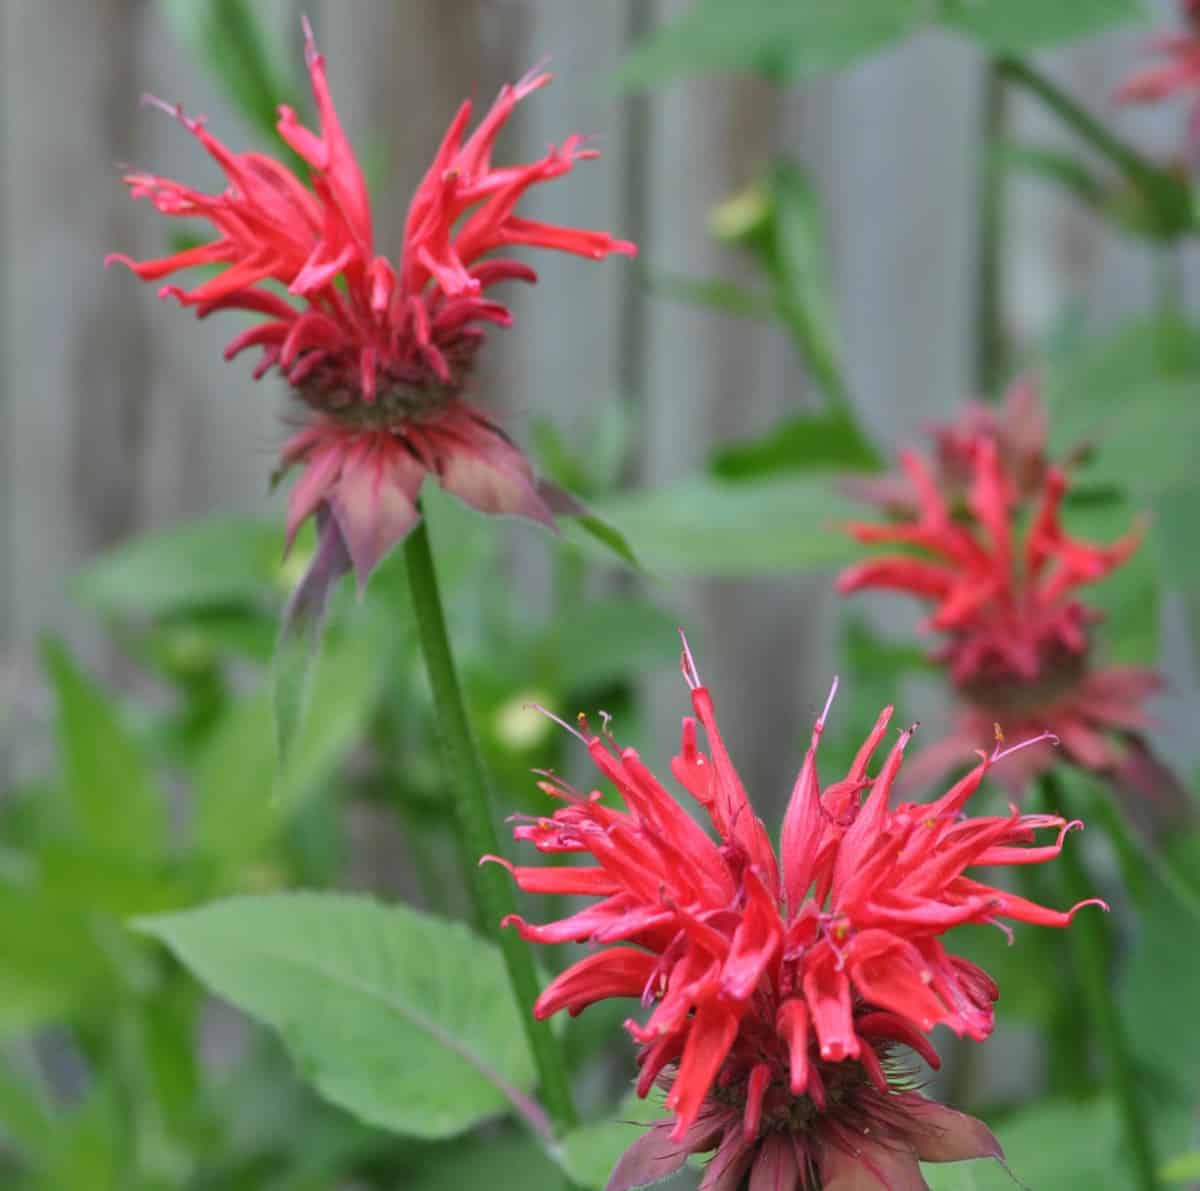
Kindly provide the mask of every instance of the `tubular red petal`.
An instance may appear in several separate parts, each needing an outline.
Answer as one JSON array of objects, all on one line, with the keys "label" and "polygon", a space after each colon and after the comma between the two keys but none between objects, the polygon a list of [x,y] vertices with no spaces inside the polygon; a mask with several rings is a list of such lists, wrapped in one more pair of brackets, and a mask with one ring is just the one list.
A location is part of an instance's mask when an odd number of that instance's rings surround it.
[{"label": "tubular red petal", "polygon": [[797,997],[782,1002],[777,1015],[776,1028],[788,1047],[791,1092],[798,1096],[804,1093],[808,1083],[809,1073],[808,1051],[809,1035],[809,1013],[806,1003]]},{"label": "tubular red petal", "polygon": [[638,997],[653,969],[656,957],[646,952],[628,948],[613,948],[587,957],[577,962],[553,980],[543,991],[535,1003],[535,1016],[544,1019],[563,1009],[567,1009],[571,1016],[576,1016],[586,1007],[600,1000],[612,997]]}]

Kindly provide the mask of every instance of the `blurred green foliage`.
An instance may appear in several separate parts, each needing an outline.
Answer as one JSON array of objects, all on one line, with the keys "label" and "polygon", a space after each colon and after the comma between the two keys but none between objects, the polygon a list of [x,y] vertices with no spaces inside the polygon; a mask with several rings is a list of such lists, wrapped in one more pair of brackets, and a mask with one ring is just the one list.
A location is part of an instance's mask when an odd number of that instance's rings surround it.
[{"label": "blurred green foliage", "polygon": [[[436,725],[415,642],[400,551],[378,568],[360,601],[344,583],[318,647],[303,660],[286,751],[277,747],[270,675],[281,605],[312,549],[311,536],[282,564],[279,528],[242,517],[166,529],[108,552],[77,578],[76,596],[103,623],[126,678],[118,690],[98,682],[60,642],[46,641],[41,658],[56,731],[56,764],[0,801],[0,1181],[21,1191],[326,1191],[347,1186],[435,1191],[485,1183],[496,1191],[553,1185],[563,1174],[508,1110],[533,1079],[495,953],[454,918],[468,912],[457,874],[450,798],[433,744]],[[703,473],[661,490],[623,490],[637,424],[630,408],[601,405],[583,448],[542,423],[533,437],[543,471],[589,504],[552,548],[541,599],[514,590],[512,557],[498,533],[431,487],[425,498],[473,721],[503,805],[534,815],[548,809],[528,769],[573,771],[568,737],[527,705],[614,712],[624,740],[639,735],[637,677],[676,664],[678,644],[662,585],[600,576],[592,564],[617,559],[659,575],[763,576],[834,567],[857,554],[839,526],[859,510],[840,492],[837,473],[884,468],[883,448],[866,433],[843,375],[819,194],[797,164],[779,158],[714,214],[713,232],[755,271],[752,285],[650,273],[659,294],[774,323],[793,345],[818,397],[754,440],[717,444]],[[1111,541],[1146,507],[1156,515],[1138,559],[1099,589],[1107,654],[1143,664],[1157,657],[1163,591],[1183,592],[1200,620],[1200,578],[1194,534],[1200,331],[1167,309],[1094,340],[1067,328],[1048,345],[1042,370],[1058,452],[1084,447],[1067,521],[1078,534]],[[854,63],[933,22],[968,35],[990,52],[1021,52],[1138,18],[1136,0],[700,0],[632,53],[620,74],[627,87],[708,71],[751,71],[785,82]],[[1125,830],[1102,791],[1072,788],[1108,833],[1099,850],[1126,884],[1112,974],[1150,1103],[1166,1180],[1198,1177],[1187,1121],[1200,1096],[1194,1012],[1200,839],[1183,832],[1155,856]],[[1014,1173],[1033,1187],[1128,1187],[1113,1101],[1087,1069],[1060,1087],[1051,1068],[1039,1099],[987,1106]],[[631,1070],[617,1006],[598,1005],[562,1031],[589,1120],[557,1147],[556,1159],[579,1185],[600,1190],[616,1156],[659,1107],[622,1099]],[[247,0],[167,0],[171,22],[254,132],[273,139],[276,103],[306,103]],[[843,691],[821,750],[826,773],[847,761],[883,700],[931,671],[924,648],[909,635],[890,639],[855,613],[839,618],[836,643]],[[1003,1012],[1046,1046],[1064,1013],[1080,1016],[1059,950],[974,927],[961,948],[1000,978]],[[1068,154],[1000,142],[991,157],[996,176],[1017,168],[1064,189],[1127,232],[1162,237],[1143,191],[1115,188]],[[358,888],[393,874],[362,870],[353,840],[383,834],[410,907],[289,890]],[[1002,1168],[980,1162],[925,1170],[936,1191],[1011,1186]],[[260,1024],[233,1017],[202,990],[195,977]]]}]

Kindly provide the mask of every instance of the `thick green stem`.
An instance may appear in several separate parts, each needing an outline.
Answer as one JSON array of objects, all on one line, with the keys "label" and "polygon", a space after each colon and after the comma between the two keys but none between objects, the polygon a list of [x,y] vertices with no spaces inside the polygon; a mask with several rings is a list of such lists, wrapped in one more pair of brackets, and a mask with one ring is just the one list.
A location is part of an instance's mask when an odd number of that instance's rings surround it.
[{"label": "thick green stem", "polygon": [[1047,78],[1034,69],[1026,60],[1011,55],[1002,55],[995,60],[995,69],[1000,75],[1025,88],[1092,147],[1111,161],[1141,195],[1152,212],[1161,233],[1167,236],[1178,235],[1191,225],[1190,198],[1186,183],[1165,170],[1161,169],[1112,132]]},{"label": "thick green stem", "polygon": [[[445,764],[454,789],[459,828],[469,855],[477,859],[500,851],[483,764],[470,728],[449,642],[427,529],[424,518],[405,542],[405,560],[421,646],[431,684]],[[560,1050],[547,1024],[534,1019],[533,1006],[540,989],[530,949],[514,930],[500,930],[500,921],[517,910],[512,880],[497,864],[471,865],[466,875],[488,929],[499,944],[538,1073],[541,1095],[560,1135],[576,1123],[565,1066]]]},{"label": "thick green stem", "polygon": [[[1094,911],[1080,914],[1067,933],[1083,987],[1087,1010],[1106,1060],[1108,1077],[1123,1124],[1127,1151],[1137,1187],[1145,1191],[1157,1191],[1160,1185],[1146,1117],[1136,1089],[1136,1074],[1125,1028],[1110,985],[1109,961],[1111,952],[1106,921]],[[1056,863],[1069,899],[1075,904],[1094,896],[1094,889],[1077,846],[1064,848]],[[1057,808],[1057,813],[1068,819],[1073,817],[1068,794],[1051,773],[1042,777],[1045,804]]]}]

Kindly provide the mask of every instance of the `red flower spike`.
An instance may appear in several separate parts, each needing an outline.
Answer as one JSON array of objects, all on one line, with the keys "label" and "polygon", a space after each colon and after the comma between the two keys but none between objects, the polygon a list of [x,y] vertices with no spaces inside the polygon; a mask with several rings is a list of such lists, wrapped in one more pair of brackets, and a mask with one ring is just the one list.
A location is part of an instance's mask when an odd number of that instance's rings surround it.
[{"label": "red flower spike", "polygon": [[538,483],[525,456],[495,423],[464,400],[464,392],[487,325],[508,326],[512,315],[484,292],[502,280],[536,281],[534,270],[520,262],[487,254],[516,245],[536,246],[599,260],[611,253],[635,254],[635,245],[600,232],[548,225],[519,218],[514,210],[529,188],[567,174],[578,161],[598,156],[573,135],[534,162],[495,167],[491,160],[496,137],[520,101],[552,80],[538,71],[505,88],[471,135],[465,136],[473,105],[463,103],[410,203],[399,261],[375,254],[370,200],[364,176],[336,114],[322,56],[305,21],[305,54],[320,127],[310,131],[286,105],[279,108],[278,135],[308,166],[307,186],[282,162],[258,153],[234,153],[181,109],[166,107],[219,165],[228,180],[224,192],[209,195],[153,173],[131,172],[124,177],[134,198],[146,197],[166,216],[208,219],[217,237],[207,244],[156,260],[137,262],[121,254],[110,255],[149,282],[201,264],[222,268],[191,290],[169,284],[159,290],[204,317],[219,309],[245,310],[265,319],[234,337],[225,351],[227,360],[252,347],[261,352],[254,376],[278,369],[309,413],[308,423],[282,448],[282,467],[303,469],[288,502],[288,543],[309,516],[318,515],[322,547],[293,599],[292,610],[322,605],[329,584],[352,564],[361,587],[382,556],[414,527],[420,516],[417,499],[427,475],[478,511],[523,516],[553,526],[552,493]]},{"label": "red flower spike", "polygon": [[[1034,905],[966,874],[978,864],[1045,863],[1061,851],[1068,823],[1053,815],[965,818],[963,807],[991,766],[1009,756],[998,748],[936,801],[893,805],[890,795],[903,763],[904,731],[873,779],[866,770],[887,729],[890,707],[881,715],[845,779],[820,787],[816,753],[829,705],[819,719],[788,811],[780,864],[717,731],[713,701],[685,644],[684,672],[711,751],[701,748],[694,721],[686,719],[673,773],[708,816],[716,838],[703,831],[630,749],[620,749],[611,737],[575,732],[625,805],[619,810],[551,781],[543,787],[562,803],[550,818],[519,825],[513,833],[545,850],[589,853],[591,867],[508,868],[523,890],[597,898],[572,916],[544,926],[509,920],[529,941],[593,943],[599,948],[553,980],[536,1003],[539,1018],[566,1008],[572,1014],[608,996],[640,997],[652,1010],[644,1023],[626,1023],[641,1048],[639,1095],[664,1078],[675,1121],[669,1137],[644,1145],[661,1158],[661,1145],[715,1135],[701,1124],[720,1106],[722,1148],[710,1169],[751,1169],[761,1140],[788,1119],[805,1140],[804,1178],[820,1166],[821,1147],[857,1135],[853,1126],[879,1119],[907,1139],[884,1052],[897,1042],[931,1055],[923,1036],[939,1023],[972,1038],[988,1036],[997,989],[980,969],[945,952],[938,940],[952,926],[1008,919],[1062,926],[1071,916]],[[726,1127],[729,1108],[737,1108],[736,1138]]]},{"label": "red flower spike", "polygon": [[[1122,566],[1141,543],[1140,527],[1107,546],[1084,542],[1069,536],[1059,515],[1070,484],[1064,469],[1047,461],[1044,450],[1046,423],[1031,387],[1023,383],[1009,392],[1003,414],[985,417],[970,405],[958,424],[931,429],[937,451],[930,460],[908,451],[900,455],[907,483],[867,481],[857,492],[892,513],[892,522],[850,524],[848,531],[867,545],[898,545],[921,553],[893,553],[851,566],[840,575],[837,588],[845,594],[872,588],[904,592],[931,605],[924,629],[943,636],[938,654],[962,698],[955,735],[923,753],[908,771],[910,789],[919,777],[931,780],[992,740],[997,729],[1019,741],[1052,733],[1074,763],[1115,774],[1148,722],[1142,703],[1160,684],[1153,671],[1125,668],[1090,668],[1090,627],[1101,615],[1078,598],[1078,591]],[[1030,748],[1002,773],[1014,792],[1053,761],[1049,747]]]},{"label": "red flower spike", "polygon": [[989,1157],[1003,1162],[1003,1151],[984,1124],[902,1087],[907,1075],[894,1050],[901,1037],[890,1033],[886,1014],[864,1014],[855,1025],[864,1038],[863,1061],[826,1062],[813,1055],[809,1095],[796,1095],[782,1083],[775,1058],[726,1062],[718,1086],[705,1099],[693,1124],[681,1134],[670,1120],[653,1123],[623,1154],[606,1185],[607,1191],[628,1191],[663,1179],[683,1167],[689,1155],[713,1152],[700,1187],[709,1191],[779,1191],[892,1191],[928,1188],[920,1172],[920,1162],[947,1162]]}]

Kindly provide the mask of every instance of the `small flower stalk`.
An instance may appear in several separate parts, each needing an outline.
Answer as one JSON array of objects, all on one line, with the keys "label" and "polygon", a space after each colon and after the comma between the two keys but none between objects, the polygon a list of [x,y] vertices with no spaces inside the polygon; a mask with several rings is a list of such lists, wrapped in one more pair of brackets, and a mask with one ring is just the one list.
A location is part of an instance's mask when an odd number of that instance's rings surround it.
[{"label": "small flower stalk", "polygon": [[[837,580],[840,593],[885,590],[910,594],[931,607],[921,628],[942,638],[934,658],[943,665],[958,697],[954,731],[919,757],[914,767],[922,779],[935,777],[999,736],[1016,741],[1050,733],[1073,764],[1106,776],[1122,794],[1134,794],[1159,824],[1176,818],[1187,804],[1177,783],[1152,757],[1143,736],[1150,723],[1145,701],[1162,686],[1158,673],[1145,667],[1097,665],[1091,632],[1103,615],[1080,597],[1081,590],[1123,566],[1140,545],[1140,526],[1108,545],[1080,541],[1066,531],[1061,512],[1070,488],[1068,469],[1045,456],[1046,419],[1032,387],[1022,382],[1010,392],[1000,413],[969,405],[958,423],[933,429],[933,456],[901,451],[901,475],[854,484],[858,494],[891,516],[883,523],[853,522],[847,530],[865,545],[903,548],[850,566]],[[1055,752],[1046,743],[1023,751],[999,778],[1016,794],[1054,763]]]},{"label": "small flower stalk", "polygon": [[560,921],[537,926],[515,916],[507,921],[533,943],[592,943],[597,949],[555,978],[535,1003],[539,1018],[564,1010],[574,1015],[610,996],[638,999],[649,1013],[625,1024],[639,1048],[638,1095],[661,1083],[673,1119],[656,1124],[627,1152],[608,1187],[620,1191],[666,1176],[692,1153],[715,1151],[702,1186],[708,1191],[737,1191],[741,1188],[924,1187],[917,1163],[1002,1154],[984,1125],[916,1093],[898,1048],[907,1048],[938,1066],[926,1035],[938,1024],[977,1041],[990,1035],[998,990],[986,971],[947,950],[941,938],[960,924],[1024,922],[1063,928],[1087,901],[1063,911],[1033,903],[986,882],[975,870],[1046,862],[1057,856],[1075,823],[1050,814],[970,818],[964,809],[985,776],[1023,747],[986,752],[968,774],[931,802],[892,804],[911,729],[900,732],[874,776],[868,771],[890,728],[892,707],[884,708],[845,776],[822,786],[816,757],[829,706],[817,722],[784,818],[778,854],[749,800],[717,727],[714,706],[685,641],[682,664],[695,716],[684,719],[681,747],[670,768],[677,782],[708,816],[714,835],[701,826],[630,748],[619,748],[610,733],[572,728],[625,805],[622,811],[547,774],[540,786],[561,805],[551,816],[516,825],[513,836],[543,851],[592,861],[567,867],[518,867],[503,859],[521,890],[592,897],[593,903]]},{"label": "small flower stalk", "polygon": [[321,603],[328,584],[352,566],[361,586],[387,551],[410,532],[419,519],[418,495],[427,476],[481,512],[513,514],[553,526],[555,513],[577,508],[566,495],[538,482],[526,457],[494,419],[466,398],[471,372],[488,326],[510,326],[511,312],[491,291],[503,281],[536,282],[535,270],[503,253],[527,245],[599,260],[612,253],[634,255],[635,246],[606,234],[523,219],[515,210],[528,189],[563,176],[597,153],[574,134],[533,162],[505,167],[492,161],[496,139],[519,103],[548,84],[552,75],[536,70],[504,89],[473,131],[468,132],[473,105],[463,102],[409,206],[398,259],[376,251],[368,186],[335,110],[323,59],[305,22],[306,60],[320,127],[312,131],[286,106],[279,107],[278,135],[309,167],[307,185],[280,161],[260,153],[235,153],[179,108],[168,108],[224,171],[228,185],[213,195],[154,174],[134,170],[124,177],[134,198],[146,197],[166,216],[208,220],[217,237],[201,245],[157,260],[137,261],[114,253],[144,281],[157,281],[196,266],[218,266],[221,271],[191,288],[166,283],[158,292],[205,317],[221,309],[249,312],[256,320],[227,345],[226,359],[257,349],[256,379],[273,370],[285,378],[303,422],[282,449],[281,471],[299,470],[287,507],[288,544],[306,519],[317,517],[319,549],[293,604]]}]

